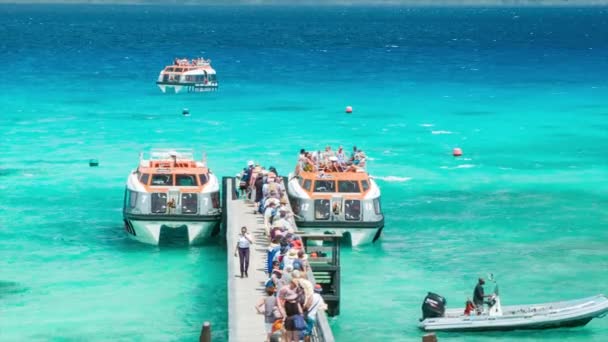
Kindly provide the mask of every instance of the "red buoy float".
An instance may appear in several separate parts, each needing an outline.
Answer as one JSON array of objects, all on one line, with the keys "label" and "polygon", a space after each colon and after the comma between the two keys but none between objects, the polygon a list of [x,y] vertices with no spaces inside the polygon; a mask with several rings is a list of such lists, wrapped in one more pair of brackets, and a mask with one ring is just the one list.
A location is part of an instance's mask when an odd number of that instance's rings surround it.
[{"label": "red buoy float", "polygon": [[462,156],[463,153],[462,152],[461,148],[454,148],[453,151],[453,155],[454,157],[458,157]]},{"label": "red buoy float", "polygon": [[351,114],[353,111],[353,110],[351,106],[347,106],[345,110],[345,111],[347,114]]}]

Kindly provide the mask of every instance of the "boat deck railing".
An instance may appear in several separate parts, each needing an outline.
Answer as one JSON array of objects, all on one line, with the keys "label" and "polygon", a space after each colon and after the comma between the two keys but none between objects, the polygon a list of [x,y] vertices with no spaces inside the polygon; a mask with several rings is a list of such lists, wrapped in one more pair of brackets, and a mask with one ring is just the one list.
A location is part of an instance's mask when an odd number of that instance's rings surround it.
[{"label": "boat deck railing", "polygon": [[[194,149],[184,148],[166,149],[158,148],[154,148],[149,151],[149,160],[169,160],[174,157],[178,160],[194,160]],[[143,158],[143,152],[140,157]]]}]

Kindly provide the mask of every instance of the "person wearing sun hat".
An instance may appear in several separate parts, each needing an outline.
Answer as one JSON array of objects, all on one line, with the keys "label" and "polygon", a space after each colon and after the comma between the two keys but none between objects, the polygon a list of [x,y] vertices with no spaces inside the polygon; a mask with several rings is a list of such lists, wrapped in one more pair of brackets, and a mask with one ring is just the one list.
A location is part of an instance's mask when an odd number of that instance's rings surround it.
[{"label": "person wearing sun hat", "polygon": [[286,197],[284,196],[282,197],[281,197],[279,202],[282,208],[283,207],[287,209],[288,201]]},{"label": "person wearing sun hat", "polygon": [[281,205],[278,210],[278,216],[275,216],[275,220],[273,221],[273,225],[281,227],[282,229],[292,233],[294,232],[293,226],[292,225],[288,218],[289,209],[288,209],[286,205],[282,204],[284,202],[282,201],[281,200]]},{"label": "person wearing sun hat", "polygon": [[[314,290],[313,284],[307,279],[306,278],[304,274],[298,271],[297,275],[299,276],[297,278],[294,274],[294,279],[296,280],[299,287],[303,290],[304,294],[304,308],[309,307],[312,302]],[[296,273],[295,269],[292,273],[292,274]]]},{"label": "person wearing sun hat", "polygon": [[293,263],[296,258],[297,260],[297,250],[292,248],[291,248],[283,259],[283,263],[285,268],[289,266],[292,267],[293,267]]},{"label": "person wearing sun hat", "polygon": [[316,318],[318,310],[326,310],[327,306],[320,293],[322,292],[322,288],[320,284],[315,284],[314,291],[310,305],[306,306],[305,309],[306,313],[305,317],[307,324],[307,328],[305,332],[305,341],[311,341],[311,336],[313,328],[316,322]]}]

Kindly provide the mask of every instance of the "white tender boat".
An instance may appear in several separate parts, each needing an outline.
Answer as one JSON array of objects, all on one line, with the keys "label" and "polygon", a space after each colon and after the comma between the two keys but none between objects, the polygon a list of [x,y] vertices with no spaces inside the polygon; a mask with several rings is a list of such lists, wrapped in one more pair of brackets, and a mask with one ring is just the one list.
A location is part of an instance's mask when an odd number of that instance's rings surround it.
[{"label": "white tender boat", "polygon": [[158,244],[164,240],[174,240],[178,236],[185,237],[190,245],[198,244],[218,234],[221,215],[219,195],[219,183],[217,177],[207,168],[205,158],[201,161],[194,161],[193,151],[188,149],[153,149],[150,153],[149,159],[144,159],[142,154],[137,168],[128,177],[126,186],[123,213],[125,229],[130,238],[149,244]]},{"label": "white tender boat", "polygon": [[[608,298],[602,294],[580,299],[539,304],[506,306],[502,306],[498,295],[494,294],[491,298],[492,305],[480,315],[465,315],[462,309],[448,309],[441,314],[442,301],[440,296],[430,293],[423,303],[423,316],[440,316],[441,317],[424,317],[418,326],[424,331],[498,331],[524,329],[542,329],[583,326],[596,317],[602,317],[608,313]],[[433,315],[432,312],[438,313],[438,315]]]},{"label": "white tender boat", "polygon": [[202,92],[215,91],[218,87],[218,83],[215,70],[211,65],[211,61],[201,58],[191,60],[183,59],[175,59],[174,64],[165,67],[160,73],[156,83],[162,92],[166,93],[170,92],[177,93],[184,91],[191,92]]},{"label": "white tender boat", "polygon": [[287,191],[293,211],[296,215],[295,220],[299,230],[310,234],[322,234],[329,233],[342,235],[353,246],[371,243],[375,241],[380,237],[384,224],[384,217],[380,204],[381,192],[375,181],[367,172],[365,168],[365,155],[361,151],[353,156],[352,161],[347,161],[341,149],[335,155],[328,147],[324,153],[318,153],[311,159],[305,155],[301,155],[295,171],[289,175]]}]

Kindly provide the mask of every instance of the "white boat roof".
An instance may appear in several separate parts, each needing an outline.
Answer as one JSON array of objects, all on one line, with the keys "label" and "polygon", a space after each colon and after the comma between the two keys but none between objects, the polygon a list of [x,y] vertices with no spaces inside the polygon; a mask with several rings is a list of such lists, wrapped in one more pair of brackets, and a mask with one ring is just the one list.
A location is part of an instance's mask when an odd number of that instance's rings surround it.
[{"label": "white boat roof", "polygon": [[184,75],[204,75],[205,73],[205,71],[208,75],[212,75],[216,74],[216,72],[213,68],[209,67],[207,68],[199,68],[188,71],[181,73]]}]

